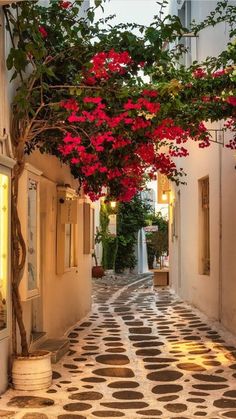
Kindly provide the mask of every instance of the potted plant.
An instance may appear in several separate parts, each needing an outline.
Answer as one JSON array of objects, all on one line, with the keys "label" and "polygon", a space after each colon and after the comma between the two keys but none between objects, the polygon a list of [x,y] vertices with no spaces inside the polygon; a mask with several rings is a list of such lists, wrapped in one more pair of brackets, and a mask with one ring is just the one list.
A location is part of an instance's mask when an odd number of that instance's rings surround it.
[{"label": "potted plant", "polygon": [[95,253],[92,253],[92,257],[93,257],[95,262],[95,266],[92,267],[92,277],[95,278],[100,278],[104,276],[104,270],[102,266],[97,264],[99,263],[98,262],[97,257]]},{"label": "potted plant", "polygon": [[31,352],[28,356],[14,356],[12,368],[12,378],[13,388],[17,390],[22,390],[26,391],[33,390],[44,390],[50,387],[52,380],[51,353],[51,352],[43,350]]}]

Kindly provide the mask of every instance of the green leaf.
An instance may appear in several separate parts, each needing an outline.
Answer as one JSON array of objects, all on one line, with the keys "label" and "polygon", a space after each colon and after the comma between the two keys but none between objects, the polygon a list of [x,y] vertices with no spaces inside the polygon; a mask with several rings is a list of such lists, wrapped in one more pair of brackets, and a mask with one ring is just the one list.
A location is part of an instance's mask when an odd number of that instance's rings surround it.
[{"label": "green leaf", "polygon": [[88,12],[87,10],[87,16],[91,23],[92,22],[93,22],[95,14],[94,11],[89,10]]},{"label": "green leaf", "polygon": [[96,7],[97,7],[101,6],[103,1],[101,0],[95,0],[95,2],[94,2]]},{"label": "green leaf", "polygon": [[12,48],[8,56],[6,62],[8,71],[9,70],[11,70],[13,66],[13,52],[12,54],[13,49]]},{"label": "green leaf", "polygon": [[11,50],[12,56],[13,66],[15,67],[16,71],[21,72],[19,71],[24,71],[28,63],[27,56],[25,51],[21,49],[13,49]]}]

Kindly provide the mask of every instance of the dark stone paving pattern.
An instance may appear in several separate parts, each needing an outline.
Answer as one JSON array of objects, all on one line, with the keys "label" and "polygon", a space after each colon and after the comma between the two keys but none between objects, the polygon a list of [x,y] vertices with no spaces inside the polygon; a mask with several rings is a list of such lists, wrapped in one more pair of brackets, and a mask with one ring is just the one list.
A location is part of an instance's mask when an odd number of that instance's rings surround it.
[{"label": "dark stone paving pattern", "polygon": [[25,396],[16,396],[12,398],[11,399],[8,403],[8,406],[19,407],[26,407],[39,408],[47,406],[50,406],[54,404],[54,401],[51,399],[43,397],[31,396],[27,396],[23,395]]},{"label": "dark stone paving pattern", "polygon": [[9,416],[14,408],[16,418],[35,419],[59,418],[63,419],[106,418],[120,417],[132,419],[144,418],[149,419],[161,418],[166,419],[191,419],[203,417],[210,419],[229,418],[236,418],[236,348],[228,344],[218,331],[214,330],[204,317],[185,304],[167,289],[153,289],[151,279],[142,279],[126,288],[127,277],[120,280],[112,280],[110,287],[104,279],[94,282],[93,293],[94,302],[92,314],[72,330],[69,335],[71,345],[70,352],[54,367],[53,386],[46,392],[41,392],[24,395],[10,391],[2,397],[2,408]]}]

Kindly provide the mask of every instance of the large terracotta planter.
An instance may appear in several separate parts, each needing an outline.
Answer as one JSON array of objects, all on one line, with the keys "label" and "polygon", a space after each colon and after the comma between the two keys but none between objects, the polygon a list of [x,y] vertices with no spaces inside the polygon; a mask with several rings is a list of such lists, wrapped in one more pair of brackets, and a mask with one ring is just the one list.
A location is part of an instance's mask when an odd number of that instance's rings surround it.
[{"label": "large terracotta planter", "polygon": [[92,269],[92,277],[95,278],[100,278],[104,276],[104,271],[103,267],[98,265],[99,266],[93,266]]},{"label": "large terracotta planter", "polygon": [[44,390],[49,388],[52,382],[51,352],[47,351],[41,351],[36,351],[28,357],[16,356],[13,361],[12,374],[13,388],[17,390],[33,391],[36,390]]}]

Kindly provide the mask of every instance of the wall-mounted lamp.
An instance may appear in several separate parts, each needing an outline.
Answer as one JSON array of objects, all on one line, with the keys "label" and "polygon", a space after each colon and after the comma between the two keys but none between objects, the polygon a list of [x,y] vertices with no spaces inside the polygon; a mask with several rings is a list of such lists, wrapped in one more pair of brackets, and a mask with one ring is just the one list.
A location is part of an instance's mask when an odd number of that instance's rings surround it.
[{"label": "wall-mounted lamp", "polygon": [[115,201],[110,201],[110,205],[112,209],[115,209],[117,204],[117,202]]},{"label": "wall-mounted lamp", "polygon": [[168,201],[168,193],[172,190],[163,190],[162,193],[162,197],[161,195],[162,201]]}]

